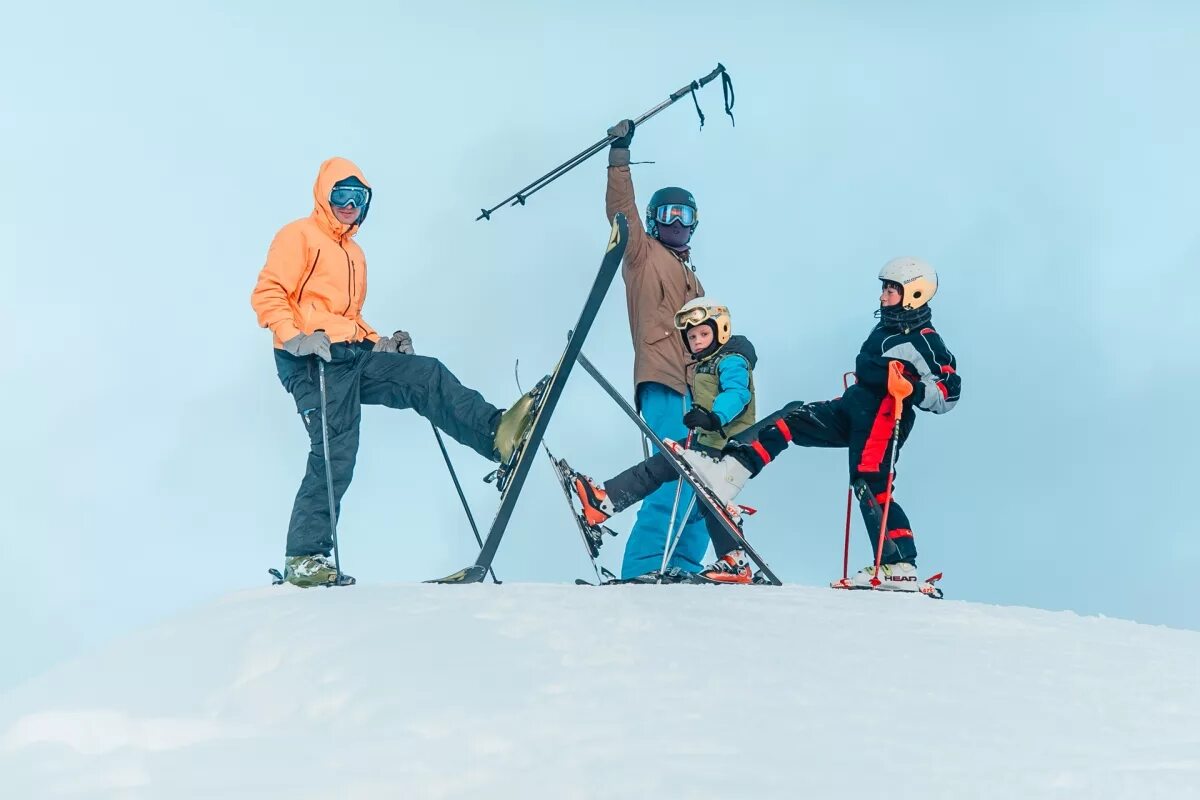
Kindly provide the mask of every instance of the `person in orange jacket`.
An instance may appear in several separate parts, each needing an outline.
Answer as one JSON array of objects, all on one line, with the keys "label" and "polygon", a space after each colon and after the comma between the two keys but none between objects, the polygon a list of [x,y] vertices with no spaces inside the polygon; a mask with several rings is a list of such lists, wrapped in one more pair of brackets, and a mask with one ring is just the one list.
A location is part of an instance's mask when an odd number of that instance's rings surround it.
[{"label": "person in orange jacket", "polygon": [[361,316],[367,290],[366,256],[353,238],[367,218],[373,191],[358,167],[345,158],[330,158],[321,165],[313,190],[314,208],[310,216],[289,223],[276,234],[250,299],[260,325],[273,331],[275,364],[282,384],[293,397],[311,442],[306,471],[293,507],[288,531],[284,579],[300,587],[334,583],[338,573],[328,557],[333,545],[326,482],[317,360],[325,362],[327,425],[329,433],[329,461],[335,497],[335,511],[340,515],[340,501],[351,481],[358,447],[361,404],[413,409],[455,439],[491,461],[509,460],[528,427],[532,401],[527,394],[505,412],[490,404],[476,391],[466,387],[437,359],[414,354],[410,335],[401,330],[382,338]]}]

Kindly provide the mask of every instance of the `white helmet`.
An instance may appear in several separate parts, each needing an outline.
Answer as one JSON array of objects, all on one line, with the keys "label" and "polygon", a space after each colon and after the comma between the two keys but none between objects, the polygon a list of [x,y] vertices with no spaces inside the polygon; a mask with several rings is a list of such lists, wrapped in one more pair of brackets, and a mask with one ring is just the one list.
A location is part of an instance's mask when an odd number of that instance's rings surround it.
[{"label": "white helmet", "polygon": [[878,276],[881,281],[890,281],[903,286],[902,309],[913,310],[926,305],[936,293],[938,282],[935,270],[928,263],[913,257],[898,257],[886,262]]},{"label": "white helmet", "polygon": [[727,343],[731,335],[731,316],[727,307],[705,297],[698,297],[688,302],[675,314],[674,321],[675,326],[686,339],[686,329],[698,325],[710,320],[713,320],[714,337],[718,346]]}]

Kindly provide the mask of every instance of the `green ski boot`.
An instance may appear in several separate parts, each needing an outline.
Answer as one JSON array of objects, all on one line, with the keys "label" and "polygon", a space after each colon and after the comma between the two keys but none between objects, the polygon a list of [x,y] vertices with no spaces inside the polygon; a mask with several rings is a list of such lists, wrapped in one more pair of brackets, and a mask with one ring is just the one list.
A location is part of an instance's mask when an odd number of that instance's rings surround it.
[{"label": "green ski boot", "polygon": [[517,452],[532,426],[537,409],[548,385],[550,376],[546,376],[532,389],[521,397],[509,408],[502,413],[494,435],[494,447],[502,464],[509,463]]},{"label": "green ski boot", "polygon": [[318,586],[348,585],[354,583],[354,579],[344,573],[339,577],[335,564],[322,554],[286,557],[283,581],[302,588]]}]

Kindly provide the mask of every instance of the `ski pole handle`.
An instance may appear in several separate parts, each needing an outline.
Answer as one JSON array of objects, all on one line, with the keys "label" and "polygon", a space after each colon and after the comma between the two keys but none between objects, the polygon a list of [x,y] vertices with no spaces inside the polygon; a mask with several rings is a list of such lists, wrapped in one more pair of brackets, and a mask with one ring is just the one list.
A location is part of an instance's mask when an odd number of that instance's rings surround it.
[{"label": "ski pole handle", "polygon": [[707,75],[697,80],[692,81],[669,96],[671,102],[676,101],[696,90],[705,86],[726,70],[722,64],[718,63],[717,67]]},{"label": "ski pole handle", "polygon": [[889,362],[888,375],[888,392],[895,400],[895,413],[898,421],[902,413],[903,401],[913,393],[913,386],[906,376],[903,363],[897,360],[893,360]]}]

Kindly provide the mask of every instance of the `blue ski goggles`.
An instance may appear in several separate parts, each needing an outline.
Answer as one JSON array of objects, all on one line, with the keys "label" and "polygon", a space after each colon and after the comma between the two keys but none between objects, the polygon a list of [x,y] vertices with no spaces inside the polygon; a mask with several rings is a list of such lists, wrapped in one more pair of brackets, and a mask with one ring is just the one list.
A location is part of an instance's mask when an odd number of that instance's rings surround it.
[{"label": "blue ski goggles", "polygon": [[697,211],[688,205],[678,204],[669,204],[658,207],[655,212],[655,219],[658,224],[669,225],[677,221],[686,227],[690,227],[697,222]]},{"label": "blue ski goggles", "polygon": [[364,208],[370,199],[370,190],[366,188],[357,186],[334,187],[330,194],[329,201],[332,207],[346,208],[351,207],[360,209]]}]

